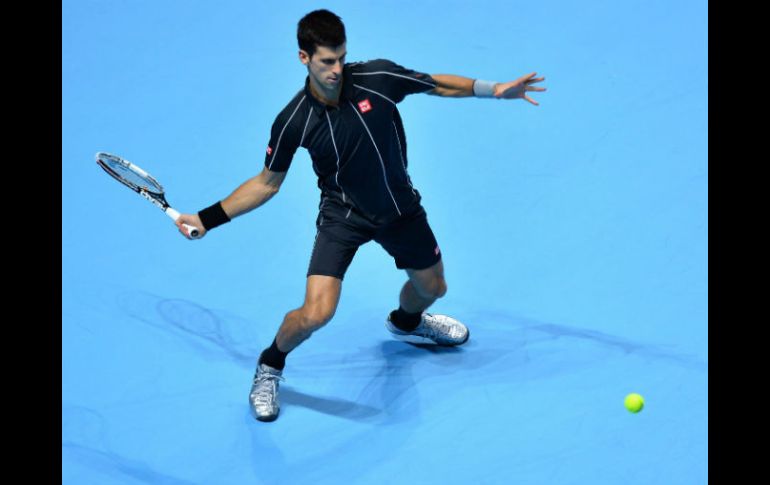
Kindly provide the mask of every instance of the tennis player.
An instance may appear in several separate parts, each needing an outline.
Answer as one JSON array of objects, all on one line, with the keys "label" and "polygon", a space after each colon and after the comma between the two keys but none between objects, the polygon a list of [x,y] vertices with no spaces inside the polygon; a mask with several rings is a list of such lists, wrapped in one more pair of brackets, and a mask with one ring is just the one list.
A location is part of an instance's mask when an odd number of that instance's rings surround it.
[{"label": "tennis player", "polygon": [[421,197],[408,175],[407,139],[397,105],[409,94],[423,93],[444,97],[475,97],[503,99],[522,99],[538,105],[527,93],[546,89],[532,85],[545,80],[532,73],[513,81],[500,83],[444,74],[428,74],[408,69],[386,59],[346,63],[347,50],[344,24],[338,16],[327,10],[316,10],[303,17],[298,24],[299,61],[308,69],[305,84],[278,115],[273,123],[262,172],[242,184],[228,197],[195,214],[184,214],[175,222],[183,235],[190,238],[184,223],[200,228],[202,238],[208,231],[258,207],[278,193],[298,147],[308,149],[321,192],[316,236],[307,273],[304,305],[287,313],[271,345],[260,354],[249,398],[254,416],[261,421],[275,421],[280,411],[278,391],[287,355],[333,318],[340,296],[343,278],[359,246],[374,240],[392,256],[396,266],[409,276],[399,295],[399,307],[386,316],[385,327],[394,337],[410,343],[455,346],[468,342],[470,332],[464,324],[449,316],[427,313],[427,309],[447,292],[441,251],[420,201]]}]

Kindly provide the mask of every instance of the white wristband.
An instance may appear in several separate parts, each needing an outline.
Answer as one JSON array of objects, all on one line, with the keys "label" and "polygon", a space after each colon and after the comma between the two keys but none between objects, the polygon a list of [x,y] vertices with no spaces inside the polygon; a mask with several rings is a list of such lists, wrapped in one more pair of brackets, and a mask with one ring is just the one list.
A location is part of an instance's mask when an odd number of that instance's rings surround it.
[{"label": "white wristband", "polygon": [[474,96],[479,97],[494,97],[494,88],[497,83],[492,81],[487,81],[476,79],[473,84],[473,92]]}]

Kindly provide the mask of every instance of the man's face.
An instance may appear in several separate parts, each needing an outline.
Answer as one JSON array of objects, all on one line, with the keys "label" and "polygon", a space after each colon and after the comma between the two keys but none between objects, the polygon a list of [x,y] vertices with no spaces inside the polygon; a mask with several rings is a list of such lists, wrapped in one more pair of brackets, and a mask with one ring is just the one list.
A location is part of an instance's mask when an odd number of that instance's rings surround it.
[{"label": "man's face", "polygon": [[335,90],[342,80],[342,71],[345,60],[346,52],[346,42],[334,49],[322,46],[317,46],[315,53],[310,58],[305,50],[301,50],[299,55],[301,62],[308,67],[310,76],[314,79],[316,83],[326,90]]}]

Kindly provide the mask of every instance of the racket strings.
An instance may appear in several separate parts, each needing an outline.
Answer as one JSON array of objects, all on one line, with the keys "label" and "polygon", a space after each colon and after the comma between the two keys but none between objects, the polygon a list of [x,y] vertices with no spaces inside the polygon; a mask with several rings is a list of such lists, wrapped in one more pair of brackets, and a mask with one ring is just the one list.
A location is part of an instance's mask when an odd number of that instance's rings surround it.
[{"label": "racket strings", "polygon": [[115,160],[108,157],[104,157],[99,160],[102,167],[111,175],[117,179],[125,182],[138,189],[142,189],[154,194],[163,194],[163,189],[161,185],[150,176],[141,174],[131,168],[131,166],[118,160]]}]

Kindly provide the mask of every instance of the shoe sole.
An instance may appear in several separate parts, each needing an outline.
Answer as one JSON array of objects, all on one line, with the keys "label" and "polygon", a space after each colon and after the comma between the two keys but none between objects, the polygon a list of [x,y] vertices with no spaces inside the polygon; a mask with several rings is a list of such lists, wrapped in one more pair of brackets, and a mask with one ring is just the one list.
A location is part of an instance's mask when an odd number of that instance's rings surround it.
[{"label": "shoe sole", "polygon": [[393,337],[401,341],[413,344],[424,345],[436,345],[444,347],[453,347],[461,345],[467,342],[470,336],[470,331],[468,331],[464,340],[460,342],[447,344],[448,343],[439,343],[431,339],[414,335],[406,334],[400,334],[393,331],[395,328],[390,321],[386,321],[386,327]]},{"label": "shoe sole", "polygon": [[256,417],[257,420],[263,422],[271,422],[275,421],[278,417],[278,414],[277,414],[273,416],[260,417]]}]

